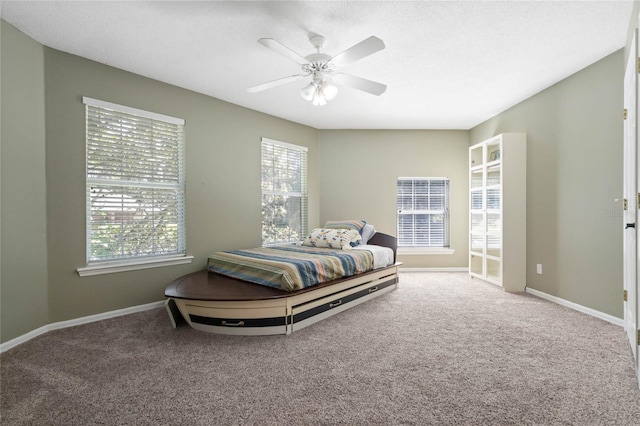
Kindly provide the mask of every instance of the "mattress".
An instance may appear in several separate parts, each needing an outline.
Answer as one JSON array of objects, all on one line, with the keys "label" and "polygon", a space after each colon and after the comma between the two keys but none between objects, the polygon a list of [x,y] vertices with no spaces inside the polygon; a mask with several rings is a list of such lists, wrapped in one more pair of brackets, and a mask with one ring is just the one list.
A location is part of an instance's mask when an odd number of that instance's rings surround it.
[{"label": "mattress", "polygon": [[360,245],[353,247],[353,250],[366,250],[371,252],[374,258],[374,263],[373,268],[376,269],[388,266],[394,264],[394,253],[392,249],[388,247],[381,246],[375,245]]},{"label": "mattress", "polygon": [[385,262],[383,253],[375,249],[338,250],[334,249],[289,245],[219,252],[208,257],[208,270],[223,275],[287,291],[291,291],[309,287],[317,284],[348,277],[374,269],[374,262]]}]

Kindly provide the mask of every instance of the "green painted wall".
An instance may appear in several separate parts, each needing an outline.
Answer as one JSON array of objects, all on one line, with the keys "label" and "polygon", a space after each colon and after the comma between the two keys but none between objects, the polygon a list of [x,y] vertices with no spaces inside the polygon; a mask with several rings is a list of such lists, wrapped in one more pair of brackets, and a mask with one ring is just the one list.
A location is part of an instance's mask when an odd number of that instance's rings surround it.
[{"label": "green painted wall", "polygon": [[319,145],[321,170],[320,179],[320,214],[321,224],[328,220],[355,219],[365,219],[380,231],[396,236],[396,182],[398,177],[450,177],[450,204],[451,248],[455,250],[455,254],[437,255],[398,255],[398,261],[403,262],[403,267],[466,267],[468,263],[468,132],[452,130],[320,130]]},{"label": "green painted wall", "polygon": [[48,307],[45,172],[44,54],[42,46],[0,20],[0,43],[1,59],[0,82],[1,104],[0,191],[2,195],[0,214],[0,254],[0,338],[4,341],[20,336],[49,323]]},{"label": "green painted wall", "polygon": [[[622,228],[621,205],[613,200],[622,195],[623,87],[623,51],[620,50],[534,96],[470,130],[470,144],[504,132],[527,132],[527,286],[532,288],[611,315],[622,318]],[[536,264],[543,264],[543,275],[536,274]]]}]

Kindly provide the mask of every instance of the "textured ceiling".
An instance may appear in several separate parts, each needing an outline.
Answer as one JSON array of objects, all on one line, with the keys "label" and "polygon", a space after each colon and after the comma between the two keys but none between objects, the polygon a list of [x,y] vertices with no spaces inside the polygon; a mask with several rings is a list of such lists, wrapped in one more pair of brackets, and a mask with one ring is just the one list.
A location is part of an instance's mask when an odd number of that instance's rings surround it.
[{"label": "textured ceiling", "polygon": [[[44,45],[263,112],[321,129],[468,129],[625,46],[633,1],[379,1],[288,1],[204,1],[98,2],[2,1],[0,12],[3,19]],[[271,37],[303,56],[315,52],[308,39],[312,32],[326,37],[324,52],[333,56],[372,35],[382,38],[387,48],[343,68],[344,72],[387,84],[387,91],[379,97],[341,86],[337,97],[324,106],[313,106],[297,92],[309,82],[305,79],[257,93],[248,93],[245,88],[301,72],[298,64],[257,43],[258,38]]]}]

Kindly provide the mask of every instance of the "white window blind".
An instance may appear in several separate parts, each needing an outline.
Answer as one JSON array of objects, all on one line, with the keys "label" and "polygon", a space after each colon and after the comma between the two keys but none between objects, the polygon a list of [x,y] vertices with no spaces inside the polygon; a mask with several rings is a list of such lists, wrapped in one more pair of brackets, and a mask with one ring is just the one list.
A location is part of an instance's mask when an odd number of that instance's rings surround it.
[{"label": "white window blind", "polygon": [[106,261],[126,260],[185,254],[185,235],[184,120],[84,97],[83,101],[86,106],[86,182],[87,224],[87,264]]},{"label": "white window blind", "polygon": [[298,241],[306,237],[307,227],[307,148],[273,140],[266,138],[262,138],[262,244],[266,245]]},{"label": "white window blind", "polygon": [[401,177],[397,181],[397,231],[399,247],[449,247],[449,178],[423,178]]}]

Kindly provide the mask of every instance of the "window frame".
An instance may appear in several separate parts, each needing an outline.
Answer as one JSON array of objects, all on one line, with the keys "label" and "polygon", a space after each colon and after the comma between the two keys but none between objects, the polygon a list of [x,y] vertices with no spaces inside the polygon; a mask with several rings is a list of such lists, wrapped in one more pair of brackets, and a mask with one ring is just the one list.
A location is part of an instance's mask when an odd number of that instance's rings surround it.
[{"label": "window frame", "polygon": [[[261,144],[261,213],[262,217],[261,222],[261,238],[262,246],[268,246],[288,244],[304,239],[308,231],[308,148],[303,146],[293,144],[264,137],[261,137]],[[298,238],[290,238],[286,240],[279,240],[271,241],[265,240],[265,212],[264,208],[265,200],[265,196],[275,196],[296,197],[300,197],[300,228],[297,230]],[[299,173],[300,183],[300,191],[285,191],[274,189],[265,189],[265,186],[271,184],[272,188],[275,182],[265,182],[264,156],[266,145],[271,145],[275,150],[275,147],[283,148],[290,152],[300,155],[300,168]]]},{"label": "window frame", "polygon": [[[447,254],[452,254],[456,251],[451,248],[451,224],[450,203],[451,199],[450,192],[450,178],[446,177],[405,177],[401,176],[396,179],[396,227],[398,239],[398,253],[412,255]],[[401,245],[401,230],[400,217],[403,215],[419,215],[425,215],[440,214],[444,216],[445,223],[444,228],[443,245]],[[444,208],[440,209],[413,209],[402,212],[399,202],[400,194],[398,190],[400,181],[417,181],[426,182],[428,186],[434,181],[440,181],[445,183],[444,200]],[[416,193],[411,193],[412,204],[415,205],[415,199]],[[415,242],[415,236],[412,232],[413,238]],[[429,199],[430,195],[429,193],[426,198]]]},{"label": "window frame", "polygon": [[[86,266],[77,269],[79,276],[88,276],[182,264],[191,263],[193,256],[186,256],[186,226],[184,213],[186,200],[186,187],[184,165],[184,153],[185,145],[184,130],[181,126],[177,132],[178,144],[177,177],[174,182],[167,184],[158,184],[146,182],[142,180],[109,181],[105,178],[97,178],[89,175],[89,167],[87,162],[85,174],[86,193],[85,204],[87,210],[86,217],[86,233],[85,237],[86,251]],[[127,186],[135,188],[148,190],[155,186],[173,189],[178,192],[178,201],[175,214],[177,221],[176,225],[178,233],[175,252],[165,253],[152,252],[141,255],[127,256],[120,258],[98,259],[92,259],[91,239],[92,231],[91,186],[105,185],[108,183],[116,186]],[[89,126],[90,108],[96,108],[108,111],[122,116],[127,115],[134,116],[138,119],[144,119],[184,126],[185,120],[87,97],[83,97],[82,101],[85,106],[85,120],[87,127],[85,134],[86,161],[89,161]]]}]

